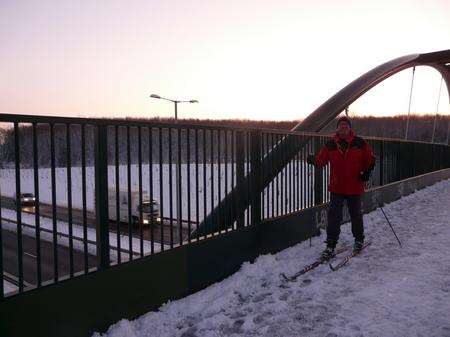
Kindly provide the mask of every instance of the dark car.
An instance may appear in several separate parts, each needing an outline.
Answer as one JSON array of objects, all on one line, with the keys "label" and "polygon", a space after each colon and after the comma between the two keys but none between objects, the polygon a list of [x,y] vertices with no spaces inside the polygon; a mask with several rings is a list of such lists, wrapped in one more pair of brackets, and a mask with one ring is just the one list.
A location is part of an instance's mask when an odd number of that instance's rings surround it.
[{"label": "dark car", "polygon": [[22,206],[35,206],[35,201],[36,203],[35,196],[31,193],[24,193],[20,195],[20,201]]}]

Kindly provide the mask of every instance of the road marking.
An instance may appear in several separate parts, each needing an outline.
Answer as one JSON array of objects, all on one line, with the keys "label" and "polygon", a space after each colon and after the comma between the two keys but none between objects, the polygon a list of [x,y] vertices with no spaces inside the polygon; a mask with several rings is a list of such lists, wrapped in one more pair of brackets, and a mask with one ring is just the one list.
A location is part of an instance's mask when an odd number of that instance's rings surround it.
[{"label": "road marking", "polygon": [[33,258],[37,258],[35,255],[25,252],[24,253],[24,254]]}]

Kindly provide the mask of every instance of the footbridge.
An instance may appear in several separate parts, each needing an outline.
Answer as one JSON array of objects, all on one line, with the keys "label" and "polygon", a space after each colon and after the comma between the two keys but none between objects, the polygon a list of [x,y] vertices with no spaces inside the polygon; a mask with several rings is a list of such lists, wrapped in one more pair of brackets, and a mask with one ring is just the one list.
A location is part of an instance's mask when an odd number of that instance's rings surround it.
[{"label": "footbridge", "polygon": [[[124,318],[132,319],[157,308],[167,301],[183,297],[231,275],[246,261],[252,261],[261,254],[274,253],[319,234],[326,221],[326,207],[330,196],[327,190],[329,168],[315,169],[306,165],[306,156],[317,151],[330,136],[319,133],[354,101],[379,83],[402,70],[419,66],[429,66],[439,71],[450,95],[450,50],[404,56],[380,65],[353,81],[320,106],[291,131],[159,123],[113,119],[93,119],[1,114],[0,171],[0,277],[0,336],[89,336]],[[442,143],[367,137],[378,159],[364,202],[365,213],[440,180],[450,179],[450,145]]]}]

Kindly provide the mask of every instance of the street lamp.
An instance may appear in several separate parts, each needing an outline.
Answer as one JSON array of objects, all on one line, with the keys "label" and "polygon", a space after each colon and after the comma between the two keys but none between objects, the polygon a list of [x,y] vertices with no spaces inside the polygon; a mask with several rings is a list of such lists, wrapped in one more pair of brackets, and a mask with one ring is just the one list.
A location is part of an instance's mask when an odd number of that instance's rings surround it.
[{"label": "street lamp", "polygon": [[166,100],[174,103],[175,105],[175,120],[177,123],[178,117],[177,109],[178,103],[198,103],[198,100],[175,100],[163,97],[162,97],[159,95],[155,94],[151,94],[150,96],[151,98],[160,99]]},{"label": "street lamp", "polygon": [[[180,161],[180,157],[178,154],[177,159],[176,182],[176,204],[178,223],[179,229],[181,226],[181,186],[179,186],[180,177],[181,165]],[[151,98],[160,99],[166,100],[174,103],[175,105],[175,123],[177,123],[178,117],[177,109],[178,103],[198,103],[198,100],[175,100],[163,97],[159,95],[155,94],[151,94],[150,96]],[[187,164],[189,165],[189,161]],[[181,238],[181,234],[180,232],[180,236]],[[169,132],[171,132],[170,129]],[[162,160],[161,157],[160,160]]]}]

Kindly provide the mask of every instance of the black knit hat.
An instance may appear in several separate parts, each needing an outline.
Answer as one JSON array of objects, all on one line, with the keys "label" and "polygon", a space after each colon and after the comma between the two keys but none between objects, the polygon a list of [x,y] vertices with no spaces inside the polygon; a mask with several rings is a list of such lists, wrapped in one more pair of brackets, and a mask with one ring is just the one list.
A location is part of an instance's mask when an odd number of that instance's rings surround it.
[{"label": "black knit hat", "polygon": [[345,122],[349,125],[350,129],[352,127],[351,122],[351,121],[347,116],[344,116],[340,117],[337,121],[336,128],[337,128],[340,122]]}]

